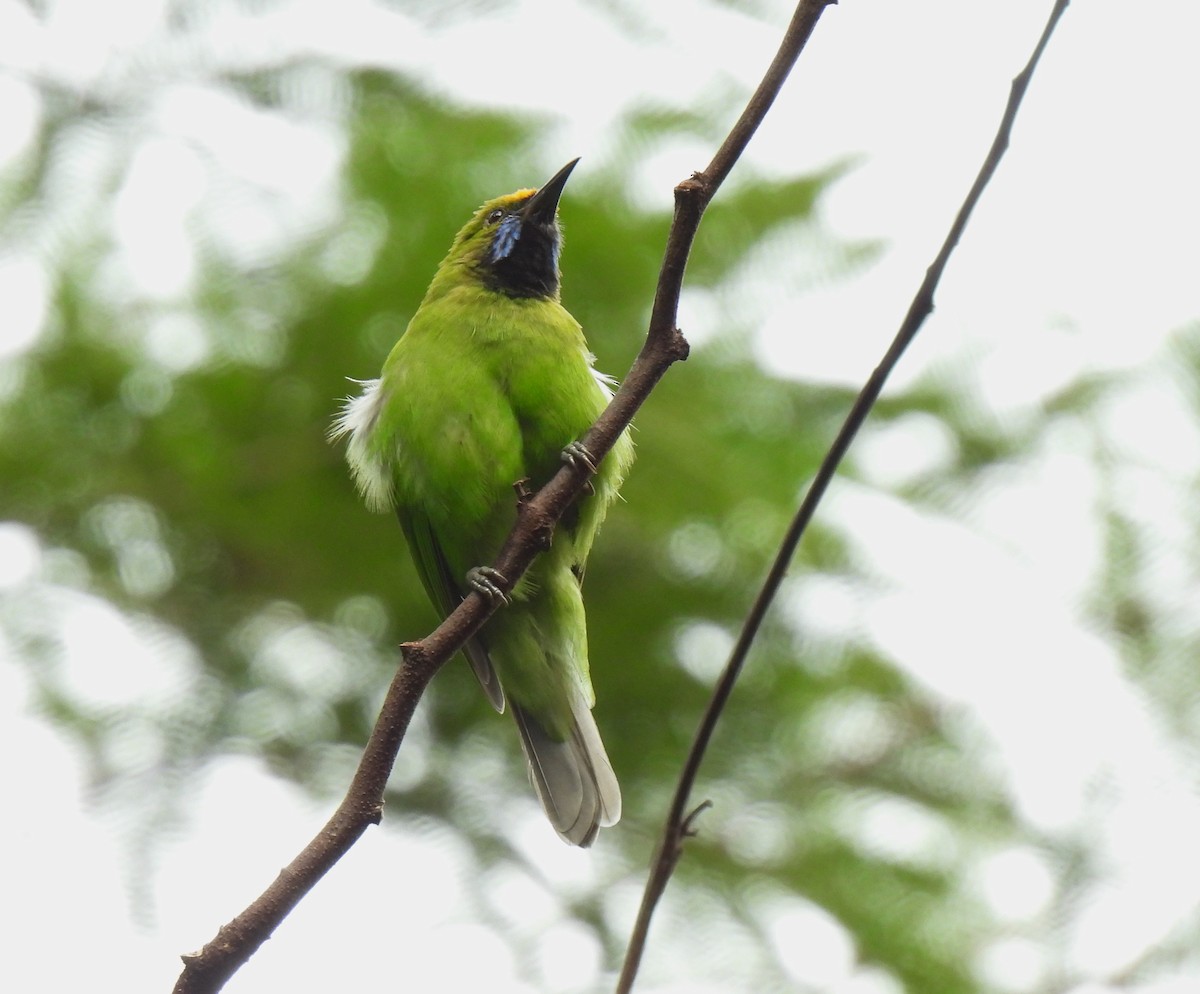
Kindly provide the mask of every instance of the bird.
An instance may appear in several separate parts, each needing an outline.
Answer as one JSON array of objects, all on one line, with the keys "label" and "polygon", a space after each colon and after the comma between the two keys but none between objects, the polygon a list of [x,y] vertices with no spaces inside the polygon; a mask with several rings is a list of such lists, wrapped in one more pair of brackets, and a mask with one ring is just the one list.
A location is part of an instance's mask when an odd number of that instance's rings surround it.
[{"label": "bird", "polygon": [[[586,848],[621,816],[621,792],[594,719],[582,582],[592,543],[633,461],[633,443],[628,427],[597,465],[580,440],[609,402],[616,381],[596,370],[581,326],[561,303],[559,260],[563,242],[557,206],[577,158],[540,186],[487,200],[458,232],[406,329],[390,352],[377,379],[358,381],[362,392],[346,400],[329,433],[345,440],[350,473],[369,509],[396,513],[424,588],[443,618],[472,590],[506,603],[464,647],[466,657],[495,711],[512,710],[534,789],[554,829],[566,843]],[[516,519],[516,484],[540,487],[565,463],[595,470],[584,493],[564,514],[547,549],[512,589],[490,566]]]}]

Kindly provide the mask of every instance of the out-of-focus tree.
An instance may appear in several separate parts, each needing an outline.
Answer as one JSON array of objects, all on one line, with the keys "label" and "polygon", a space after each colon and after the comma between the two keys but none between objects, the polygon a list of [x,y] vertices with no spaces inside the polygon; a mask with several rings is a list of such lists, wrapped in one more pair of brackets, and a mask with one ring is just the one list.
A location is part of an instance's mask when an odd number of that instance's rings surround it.
[{"label": "out-of-focus tree", "polygon": [[[395,645],[434,626],[393,520],[365,512],[325,431],[351,377],[371,377],[414,309],[454,230],[483,198],[538,182],[543,122],[442,101],[405,76],[311,57],[188,65],[178,49],[154,89],[135,73],[84,97],[51,79],[32,80],[42,111],[35,141],[0,176],[0,243],[46,287],[40,335],[0,368],[0,518],[31,528],[44,550],[45,572],[0,605],[0,626],[35,682],[44,714],[87,753],[98,789],[137,810],[149,841],[181,812],[190,776],[220,753],[248,753],[327,798],[340,793],[398,655]],[[1062,902],[1087,859],[1024,830],[969,721],[914,682],[854,628],[806,630],[799,605],[814,585],[865,595],[875,580],[852,536],[819,523],[717,736],[702,790],[716,801],[675,882],[696,956],[717,941],[740,951],[713,964],[713,976],[739,990],[784,989],[791,975],[779,922],[818,906],[851,938],[863,963],[914,991],[983,991],[974,956],[1001,928],[962,879],[963,868],[992,846],[1028,843],[1063,861]],[[594,552],[586,587],[600,726],[626,793],[623,827],[603,837],[615,850],[608,883],[637,881],[708,687],[794,504],[850,400],[847,391],[775,378],[751,358],[732,282],[749,260],[822,235],[812,209],[839,171],[781,181],[745,174],[713,204],[689,270],[689,289],[709,291],[715,331],[659,388],[637,422],[638,465]],[[675,138],[712,141],[726,107],[699,114],[645,105],[626,113],[609,162],[585,164],[565,197],[564,295],[608,372],[627,368],[645,324],[668,218],[633,194],[638,160]],[[512,813],[532,804],[511,728],[492,714],[464,666],[440,675],[401,757],[387,823],[434,819],[466,840],[486,867],[508,862],[536,876],[508,837]],[[935,422],[951,456],[889,495],[922,513],[943,514],[998,466],[1022,461],[1056,425],[1090,422],[1116,387],[1110,382],[1080,383],[1016,430],[979,417],[966,392],[949,379],[927,380],[880,406],[876,427]],[[1154,645],[1174,636],[1135,582],[1144,540],[1136,522],[1114,506],[1109,517],[1112,557],[1097,588],[1097,610],[1133,648],[1147,685],[1195,689],[1196,669],[1160,669]],[[62,667],[67,619],[97,602],[117,609],[157,676],[153,692],[121,686],[130,668],[97,638],[86,691]],[[597,892],[571,907],[618,954],[624,935]],[[238,142],[275,142],[282,175],[257,175],[237,155]],[[872,246],[825,244],[830,279],[870,259]],[[883,839],[870,827],[882,818],[911,826],[917,842]],[[1181,351],[1181,376],[1200,383],[1195,347]],[[193,29],[181,21],[169,36],[182,43]]]}]

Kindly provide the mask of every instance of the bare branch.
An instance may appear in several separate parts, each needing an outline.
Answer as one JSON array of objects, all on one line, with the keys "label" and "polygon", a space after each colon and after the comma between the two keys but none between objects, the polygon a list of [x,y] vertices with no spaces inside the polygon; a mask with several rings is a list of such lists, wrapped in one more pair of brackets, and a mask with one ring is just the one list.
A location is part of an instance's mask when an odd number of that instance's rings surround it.
[{"label": "bare branch", "polygon": [[[183,956],[184,966],[173,994],[214,994],[253,955],[297,904],[368,828],[381,820],[385,785],[417,703],[434,674],[485,622],[496,606],[472,592],[429,637],[403,646],[403,662],[396,673],[347,794],[327,824],[254,902],[221,929],[199,952]],[[836,0],[802,0],[779,52],[752,100],[705,172],[696,174],[676,187],[676,212],[665,251],[647,341],[610,405],[582,440],[597,461],[607,453],[672,363],[687,358],[688,344],[675,325],[684,270],[704,210],[767,112],[823,8]],[[514,586],[546,543],[546,538],[563,513],[588,484],[587,470],[565,466],[535,495],[518,501],[517,522],[493,565]]]},{"label": "bare branch", "polygon": [[[765,616],[776,595],[800,541],[850,445],[877,400],[891,372],[933,308],[934,293],[948,261],[972,213],[1009,144],[1013,123],[1037,63],[1070,0],[1056,0],[1045,28],[1025,68],[1013,80],[1009,99],[995,138],[976,179],[964,201],[937,256],[931,264],[892,343],[860,393],[819,468],[791,524],[718,681],[685,762],[661,836],[617,987],[617,994],[627,994],[632,988],[647,938],[651,917],[682,854],[684,840],[694,833],[693,823],[705,805],[685,813],[701,762]],[[722,150],[732,142],[732,133]]]}]

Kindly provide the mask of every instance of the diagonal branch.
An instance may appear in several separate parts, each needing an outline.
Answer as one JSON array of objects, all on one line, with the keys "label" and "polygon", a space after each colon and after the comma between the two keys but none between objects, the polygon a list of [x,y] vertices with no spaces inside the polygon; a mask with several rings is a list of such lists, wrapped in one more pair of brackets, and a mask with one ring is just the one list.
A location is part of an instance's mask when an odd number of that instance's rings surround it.
[{"label": "diagonal branch", "polygon": [[[427,638],[402,645],[403,661],[391,684],[347,794],[325,826],[262,893],[198,952],[182,956],[184,965],[173,994],[214,994],[256,952],[297,904],[374,823],[381,821],[386,783],[418,701],[436,672],[486,621],[496,607],[473,592]],[[607,453],[672,363],[687,358],[688,344],[675,325],[686,262],[704,210],[765,116],[824,8],[837,0],[801,0],[783,42],[762,83],[705,172],[694,175],[675,189],[676,208],[664,255],[647,340],[612,402],[582,440],[597,461]],[[587,472],[564,466],[535,496],[519,501],[517,521],[493,566],[514,585],[547,542],[559,518],[587,484]]]},{"label": "diagonal branch", "polygon": [[893,369],[933,308],[934,293],[951,256],[972,213],[1009,144],[1013,124],[1034,71],[1069,0],[1057,0],[1026,67],[1013,80],[1008,102],[992,145],[977,176],[964,201],[937,256],[931,264],[890,347],[861,390],[822,463],[786,533],[763,586],[753,604],[712,695],[684,765],[661,836],[617,986],[617,994],[629,994],[644,950],[653,913],[683,852],[683,842],[694,833],[693,823],[708,801],[688,813],[691,792],[710,741],[765,616],[780,587],[798,545],[852,441],[872,409]]}]

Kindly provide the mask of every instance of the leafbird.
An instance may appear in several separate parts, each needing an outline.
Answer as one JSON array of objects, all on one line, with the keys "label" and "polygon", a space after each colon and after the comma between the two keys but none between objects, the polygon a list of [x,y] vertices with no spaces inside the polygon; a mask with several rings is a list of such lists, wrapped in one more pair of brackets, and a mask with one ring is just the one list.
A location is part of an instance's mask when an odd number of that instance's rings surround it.
[{"label": "leafbird", "polygon": [[581,591],[585,562],[601,524],[633,460],[633,445],[627,429],[595,471],[589,490],[565,513],[550,544],[508,596],[501,593],[504,580],[490,566],[515,521],[517,481],[539,488],[565,461],[594,464],[579,440],[610,400],[613,381],[596,371],[581,326],[560,303],[558,202],[576,159],[536,190],[525,189],[485,202],[457,234],[410,323],[386,359],[380,378],[363,382],[361,394],[347,400],[330,433],[348,438],[347,459],[357,486],[370,509],[396,512],[425,590],[443,617],[471,590],[509,601],[466,646],[464,652],[494,709],[512,711],[535,790],[556,832],[571,845],[590,846],[599,828],[618,822],[621,794],[591,711],[594,698],[589,672],[585,614]]}]

